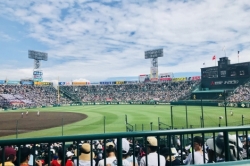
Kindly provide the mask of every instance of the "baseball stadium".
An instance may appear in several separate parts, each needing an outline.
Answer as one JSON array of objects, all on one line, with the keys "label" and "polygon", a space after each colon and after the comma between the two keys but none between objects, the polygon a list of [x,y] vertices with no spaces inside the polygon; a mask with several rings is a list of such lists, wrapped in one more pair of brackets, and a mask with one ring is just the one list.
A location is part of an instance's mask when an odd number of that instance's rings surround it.
[{"label": "baseball stadium", "polygon": [[141,1],[125,0],[39,0],[13,1],[0,1],[0,161],[0,166],[177,166],[181,165],[236,166],[250,166],[250,55],[249,28],[250,5],[247,0],[194,1],[178,0],[145,0]]},{"label": "baseball stadium", "polygon": [[[250,62],[231,64],[228,57],[221,57],[218,62],[218,66],[201,68],[200,76],[174,78],[172,73],[166,73],[158,74],[153,72],[158,71],[157,58],[163,56],[163,49],[145,51],[145,59],[152,59],[151,74],[140,74],[137,81],[115,81],[94,83],[88,82],[56,82],[58,83],[38,81],[42,78],[42,71],[35,64],[33,73],[34,79],[17,81],[7,80],[0,80],[1,84],[0,95],[1,106],[0,127],[1,144],[8,139],[12,141],[18,140],[27,141],[36,139],[43,143],[42,138],[51,137],[61,139],[69,137],[78,143],[69,145],[74,149],[76,146],[83,145],[79,141],[86,136],[94,136],[100,134],[115,137],[125,132],[129,140],[129,134],[144,132],[153,134],[164,131],[168,133],[162,133],[157,138],[159,142],[167,143],[171,147],[178,151],[185,151],[197,134],[202,134],[203,138],[209,140],[212,135],[218,134],[215,130],[220,131],[220,128],[229,129],[229,135],[235,135],[237,139],[237,144],[243,144],[248,138],[248,126],[250,122],[248,115],[250,105],[249,101],[250,97]],[[144,137],[139,135],[134,136],[132,141],[140,141],[135,148],[135,142],[130,145],[134,145],[135,161],[139,156],[139,152],[143,149]],[[48,54],[34,51],[29,51],[29,57],[35,61],[46,60]],[[90,141],[94,145],[92,150],[97,149],[98,144],[103,146],[103,143],[95,144],[100,138],[93,139]],[[176,154],[176,160],[183,160],[184,153]],[[247,151],[244,159],[248,158]],[[44,158],[41,153],[39,158]],[[202,132],[205,129],[210,132]],[[181,134],[185,131],[190,133]],[[172,135],[173,131],[178,132]],[[239,149],[236,153],[240,154]],[[232,129],[228,127],[237,127]],[[63,145],[66,146],[65,141]]]}]

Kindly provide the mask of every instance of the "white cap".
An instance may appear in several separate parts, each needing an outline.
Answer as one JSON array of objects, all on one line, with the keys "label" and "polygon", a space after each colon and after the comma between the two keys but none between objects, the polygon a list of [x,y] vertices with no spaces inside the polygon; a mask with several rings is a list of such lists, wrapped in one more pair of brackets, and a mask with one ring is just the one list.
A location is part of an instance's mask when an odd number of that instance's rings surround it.
[{"label": "white cap", "polygon": [[67,157],[70,157],[75,155],[70,151],[69,150],[66,154]]}]

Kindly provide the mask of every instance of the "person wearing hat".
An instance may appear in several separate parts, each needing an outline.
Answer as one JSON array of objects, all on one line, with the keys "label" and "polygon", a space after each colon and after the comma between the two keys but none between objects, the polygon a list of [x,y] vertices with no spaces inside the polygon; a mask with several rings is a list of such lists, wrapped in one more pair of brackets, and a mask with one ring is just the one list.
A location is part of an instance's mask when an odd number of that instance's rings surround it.
[{"label": "person wearing hat", "polygon": [[243,155],[242,153],[243,159],[247,159],[247,153],[250,154],[250,137],[247,137],[244,142],[243,147]]},{"label": "person wearing hat", "polygon": [[[92,159],[91,156],[91,145],[88,143],[83,143],[80,148],[79,151],[79,166],[86,166],[91,165],[91,159],[94,166],[95,164],[95,160],[93,160],[94,156],[94,153],[92,153]],[[74,165],[77,165],[77,161],[76,158],[74,161]]]},{"label": "person wearing hat", "polygon": [[72,162],[72,158],[74,155],[75,154],[70,151],[67,151],[66,155],[67,157],[65,166],[74,166],[74,163]]},{"label": "person wearing hat", "polygon": [[[7,166],[14,166],[14,163],[16,159],[16,151],[11,147],[5,147],[4,151],[5,159],[4,165]],[[2,156],[2,149],[0,152],[0,156]],[[0,165],[1,166],[2,166],[2,162]]]},{"label": "person wearing hat", "polygon": [[[152,136],[148,136],[150,137],[147,137],[147,161],[148,161],[146,164],[146,156],[142,157],[140,162],[140,166],[148,166],[146,165],[155,166],[165,166],[166,161],[164,157],[161,154],[160,156],[157,152],[158,146],[158,142],[156,138]],[[158,164],[158,154],[159,156],[159,158],[160,164]]]},{"label": "person wearing hat", "polygon": [[[115,159],[116,161],[116,156],[115,152],[116,152],[115,146],[113,142],[109,142],[105,144],[106,148],[106,152],[107,156],[106,161],[106,165],[109,164],[111,165],[112,164]],[[104,166],[104,159],[103,159],[99,161],[98,166]]]},{"label": "person wearing hat", "polygon": [[[132,166],[133,164],[126,159],[129,155],[130,146],[128,140],[126,138],[122,138],[122,166]],[[116,159],[111,163],[113,164],[107,164],[107,166],[117,166],[118,162],[117,164],[117,159]],[[117,139],[116,141],[115,139],[115,145],[116,143]],[[117,147],[116,148],[117,150]]]},{"label": "person wearing hat", "polygon": [[103,148],[101,144],[98,144],[95,152],[95,157],[96,165],[98,165],[99,161],[103,159]]},{"label": "person wearing hat", "polygon": [[206,153],[205,154],[205,161],[204,163],[203,150],[203,138],[199,136],[195,136],[193,139],[194,156],[194,160],[192,157],[193,156],[192,152],[190,153],[189,154],[185,160],[184,159],[183,163],[188,165],[193,164],[202,164],[207,163],[208,159],[208,157]]},{"label": "person wearing hat", "polygon": [[[178,159],[176,159],[174,155],[176,154],[171,152],[173,151],[169,148],[167,147],[165,147],[161,149],[161,155],[163,155],[165,157],[166,161],[166,166],[170,166],[174,165],[172,166],[177,165],[181,165],[181,161]],[[171,162],[170,160],[171,157]]]},{"label": "person wearing hat", "polygon": [[[210,158],[209,157],[209,161],[216,162],[220,161],[224,161],[225,155],[225,145],[223,133],[219,133],[217,137],[215,138],[209,138],[206,143],[207,143],[207,145],[211,151],[215,151],[214,152],[218,157],[215,161],[214,157]],[[238,157],[241,161],[243,157],[242,154],[243,150],[243,146],[239,138],[237,138],[236,139],[236,135],[230,135],[229,133],[228,137],[229,141],[229,157],[230,155],[229,161],[234,161],[239,160],[237,159]],[[237,141],[238,142],[238,146],[237,143]],[[239,154],[238,156],[236,155]],[[238,139],[238,141],[236,140]]]},{"label": "person wearing hat", "polygon": [[62,148],[59,148],[57,154],[58,154],[57,158],[55,155],[54,158],[51,162],[51,166],[61,166],[62,161],[64,153]]}]

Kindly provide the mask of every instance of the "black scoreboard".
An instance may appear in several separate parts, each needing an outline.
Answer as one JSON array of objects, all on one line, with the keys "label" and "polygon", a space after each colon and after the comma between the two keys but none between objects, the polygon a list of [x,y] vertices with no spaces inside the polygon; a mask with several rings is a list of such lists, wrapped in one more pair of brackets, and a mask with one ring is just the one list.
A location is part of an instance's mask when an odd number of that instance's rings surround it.
[{"label": "black scoreboard", "polygon": [[239,85],[244,83],[249,77],[250,79],[250,62],[239,63],[235,64],[230,64],[230,60],[226,57],[222,57],[218,62],[218,66],[213,67],[203,68],[201,70],[201,88],[216,89],[230,89],[235,88]]}]

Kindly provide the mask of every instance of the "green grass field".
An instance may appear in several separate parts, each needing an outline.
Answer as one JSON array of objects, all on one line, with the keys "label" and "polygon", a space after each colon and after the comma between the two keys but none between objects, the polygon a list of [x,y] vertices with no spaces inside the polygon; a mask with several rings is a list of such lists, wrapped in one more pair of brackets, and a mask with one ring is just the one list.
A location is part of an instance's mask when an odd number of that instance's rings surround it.
[{"label": "green grass field", "polygon": [[[142,124],[143,126],[143,130],[150,130],[150,122],[152,122],[153,130],[158,130],[158,119],[160,116],[160,121],[166,124],[171,125],[170,111],[170,105],[157,105],[156,107],[152,105],[98,105],[94,106],[79,106],[57,107],[53,107],[40,109],[42,117],[42,112],[48,111],[59,112],[73,112],[82,113],[88,115],[88,118],[84,120],[78,122],[63,126],[63,135],[76,135],[81,134],[100,133],[104,133],[104,115],[106,120],[105,127],[106,133],[111,132],[124,132],[126,128],[125,123],[125,113],[127,116],[128,123],[132,124],[137,131],[142,131]],[[219,123],[219,115],[224,117],[221,122],[221,126],[225,126],[224,107],[204,107],[204,121],[205,127],[217,127]],[[231,108],[227,108],[228,120],[228,126],[236,126],[241,125],[242,119],[242,115],[244,115],[244,123],[249,124],[249,119],[247,116],[250,109],[232,108],[234,114],[233,116],[230,116],[230,110]],[[31,132],[18,135],[18,138],[36,137],[53,136],[58,136],[62,135],[62,127],[57,127],[49,129]],[[184,106],[173,106],[173,114],[174,128],[186,128],[186,115]],[[201,107],[197,106],[188,106],[188,126],[192,125],[194,129],[200,127]],[[13,134],[12,136],[3,137],[0,139],[13,138],[17,138]],[[37,110],[35,109],[31,109],[30,112]]]}]

